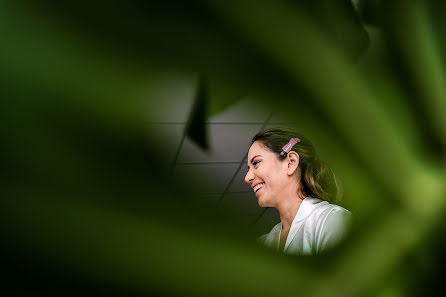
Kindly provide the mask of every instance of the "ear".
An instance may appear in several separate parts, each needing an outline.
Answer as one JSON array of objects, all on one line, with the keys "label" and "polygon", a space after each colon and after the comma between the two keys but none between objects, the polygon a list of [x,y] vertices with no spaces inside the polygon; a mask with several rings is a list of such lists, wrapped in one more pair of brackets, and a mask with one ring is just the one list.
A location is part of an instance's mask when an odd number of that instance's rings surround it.
[{"label": "ear", "polygon": [[299,159],[299,155],[294,151],[290,151],[287,155],[287,160],[286,158],[287,166],[287,174],[289,175],[293,175],[296,171],[298,167],[300,158]]}]

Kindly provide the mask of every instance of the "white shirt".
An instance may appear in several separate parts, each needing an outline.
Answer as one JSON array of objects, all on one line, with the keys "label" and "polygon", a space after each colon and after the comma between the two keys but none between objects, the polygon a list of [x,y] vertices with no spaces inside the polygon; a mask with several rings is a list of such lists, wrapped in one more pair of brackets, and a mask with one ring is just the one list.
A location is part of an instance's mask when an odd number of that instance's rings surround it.
[{"label": "white shirt", "polygon": [[[338,243],[348,228],[351,217],[351,213],[347,210],[341,207],[316,198],[306,197],[302,202],[292,223],[284,248],[284,253],[299,255],[309,255],[318,253]],[[278,250],[280,242],[280,235],[282,228],[282,224],[280,221],[269,233],[259,237],[258,241],[268,247]]]}]

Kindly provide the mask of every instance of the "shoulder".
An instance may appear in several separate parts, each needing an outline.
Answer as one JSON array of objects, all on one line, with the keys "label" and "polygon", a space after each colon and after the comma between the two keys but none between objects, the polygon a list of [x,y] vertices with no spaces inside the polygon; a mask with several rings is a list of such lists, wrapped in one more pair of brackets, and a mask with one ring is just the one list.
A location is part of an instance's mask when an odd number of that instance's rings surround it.
[{"label": "shoulder", "polygon": [[281,223],[280,222],[274,226],[269,233],[264,234],[260,236],[257,238],[257,242],[266,245],[272,245],[277,237],[280,236],[281,227]]},{"label": "shoulder", "polygon": [[351,212],[344,208],[335,204],[332,204],[326,201],[315,198],[308,197],[304,201],[308,199],[307,205],[309,205],[308,208],[310,208],[309,214],[309,218],[314,219],[318,221],[323,223],[328,219],[332,220],[339,219],[343,219],[348,220],[351,216]]},{"label": "shoulder", "polygon": [[317,209],[313,213],[313,219],[317,221],[316,226],[316,230],[317,250],[320,251],[333,246],[341,240],[348,230],[350,226],[351,222],[352,216],[351,212],[344,208],[340,206],[326,202],[325,204]]},{"label": "shoulder", "polygon": [[351,212],[339,206],[330,204],[334,206],[323,211],[320,216],[319,221],[319,227],[320,225],[322,235],[327,236],[333,234],[344,233],[349,226],[352,218]]}]

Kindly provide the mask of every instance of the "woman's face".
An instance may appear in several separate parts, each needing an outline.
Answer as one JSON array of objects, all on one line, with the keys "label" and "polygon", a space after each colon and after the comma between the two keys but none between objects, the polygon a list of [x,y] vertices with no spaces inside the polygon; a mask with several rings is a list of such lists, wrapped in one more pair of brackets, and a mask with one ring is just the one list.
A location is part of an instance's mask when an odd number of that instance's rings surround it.
[{"label": "woman's face", "polygon": [[287,178],[286,167],[287,162],[281,161],[279,160],[277,155],[271,151],[258,141],[256,141],[251,146],[248,153],[248,171],[245,177],[245,182],[249,184],[253,189],[258,200],[259,205],[263,207],[276,207],[281,197],[280,193],[283,191]]}]

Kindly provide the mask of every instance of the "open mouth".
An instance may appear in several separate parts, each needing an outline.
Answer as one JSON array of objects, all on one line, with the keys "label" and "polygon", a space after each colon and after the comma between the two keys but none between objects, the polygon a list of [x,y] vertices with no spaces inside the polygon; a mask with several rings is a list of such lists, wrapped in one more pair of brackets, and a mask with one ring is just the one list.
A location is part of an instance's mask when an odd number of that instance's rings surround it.
[{"label": "open mouth", "polygon": [[266,183],[260,183],[258,184],[253,188],[254,192],[258,192],[264,185]]}]

